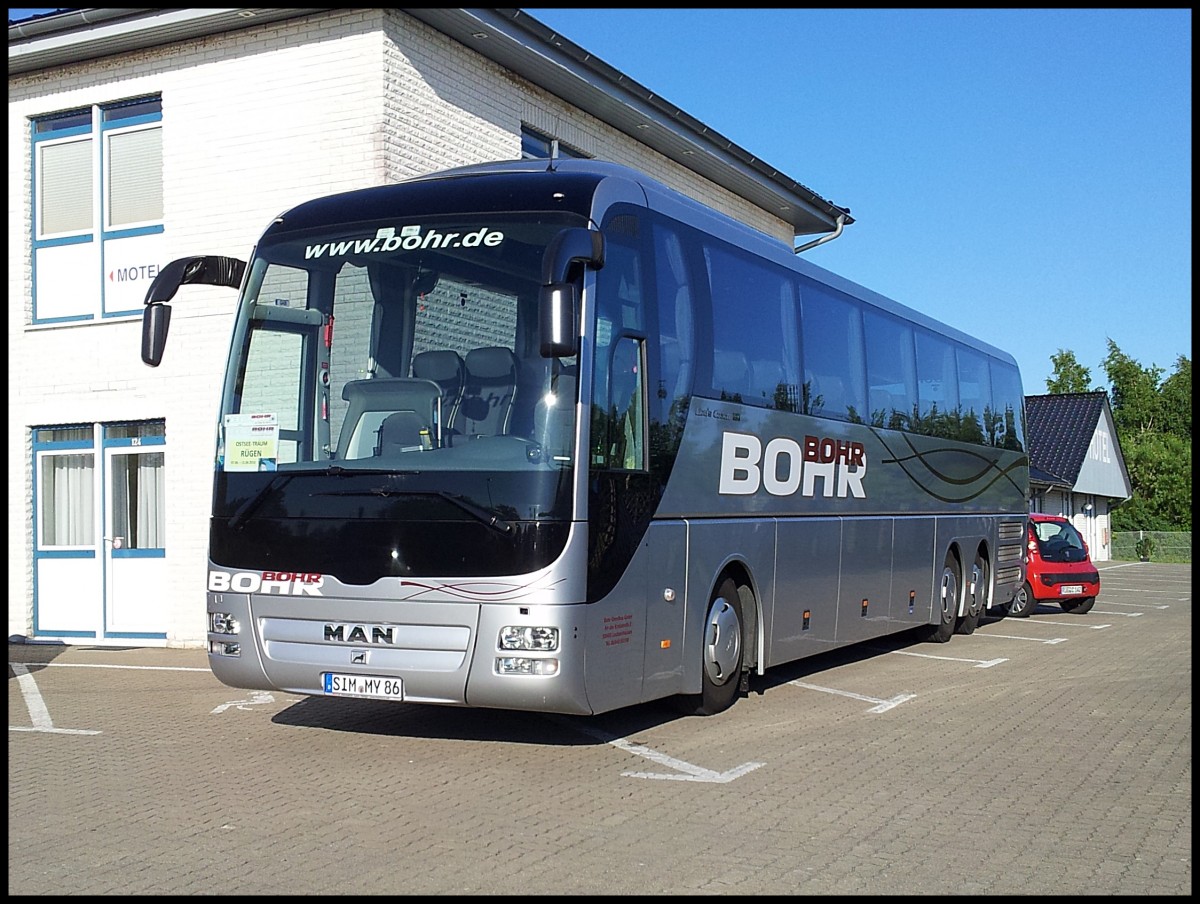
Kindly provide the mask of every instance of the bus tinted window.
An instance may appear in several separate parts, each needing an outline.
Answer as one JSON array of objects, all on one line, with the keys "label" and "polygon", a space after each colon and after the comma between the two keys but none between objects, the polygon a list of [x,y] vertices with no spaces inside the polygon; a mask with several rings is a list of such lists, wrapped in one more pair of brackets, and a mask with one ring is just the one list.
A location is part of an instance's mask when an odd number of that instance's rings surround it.
[{"label": "bus tinted window", "polygon": [[658,383],[651,387],[650,409],[653,433],[655,422],[663,427],[672,426],[667,435],[660,436],[667,452],[673,454],[677,447],[683,419],[687,408],[695,366],[695,334],[694,309],[696,293],[692,271],[685,253],[680,231],[659,220],[653,229],[654,244],[656,292],[658,303],[659,333]]},{"label": "bus tinted window", "polygon": [[858,305],[827,288],[804,279],[800,285],[802,317],[804,380],[804,412],[857,423],[864,423],[866,411],[864,353],[861,312]]},{"label": "bus tinted window", "polygon": [[994,412],[989,433],[989,444],[1007,449],[1021,451],[1025,449],[1025,432],[1022,382],[1016,366],[992,359],[990,365]]},{"label": "bus tinted window", "polygon": [[709,242],[705,248],[705,262],[712,294],[713,326],[713,390],[717,397],[766,408],[796,410],[798,406],[798,363],[796,306],[793,286],[787,275],[743,253]]},{"label": "bus tinted window", "polygon": [[984,425],[985,417],[991,406],[991,396],[990,375],[987,358],[982,354],[969,348],[957,348],[957,357],[961,422],[958,438],[968,442],[981,443],[985,441]]},{"label": "bus tinted window", "polygon": [[915,335],[918,388],[918,416],[914,425],[915,432],[931,435],[949,437],[956,433],[954,422],[958,406],[958,379],[953,345],[945,338],[918,328]]},{"label": "bus tinted window", "polygon": [[916,377],[912,328],[893,317],[868,308],[864,312],[868,392],[869,396],[869,422],[875,426],[896,429],[908,429],[916,404]]}]

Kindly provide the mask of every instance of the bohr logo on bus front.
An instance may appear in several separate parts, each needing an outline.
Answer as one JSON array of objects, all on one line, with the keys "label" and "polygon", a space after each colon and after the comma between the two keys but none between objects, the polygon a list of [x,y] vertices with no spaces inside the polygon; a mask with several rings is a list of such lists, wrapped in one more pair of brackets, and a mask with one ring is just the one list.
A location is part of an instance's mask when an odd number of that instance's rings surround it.
[{"label": "bohr logo on bus front", "polygon": [[867,470],[866,450],[862,443],[812,435],[805,436],[802,444],[791,437],[777,437],[764,444],[756,435],[724,431],[722,442],[719,493],[731,495],[750,495],[762,489],[774,496],[791,496],[798,492],[805,497],[815,497],[819,481],[822,496],[866,498],[862,482]]}]

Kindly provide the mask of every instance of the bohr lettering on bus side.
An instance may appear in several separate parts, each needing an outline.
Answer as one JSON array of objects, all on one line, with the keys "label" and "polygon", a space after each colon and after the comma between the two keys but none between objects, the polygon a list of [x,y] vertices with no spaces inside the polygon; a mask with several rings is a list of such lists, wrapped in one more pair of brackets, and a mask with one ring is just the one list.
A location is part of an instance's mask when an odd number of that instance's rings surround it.
[{"label": "bohr lettering on bus side", "polygon": [[802,444],[789,437],[776,437],[763,446],[762,441],[752,434],[725,432],[723,436],[719,484],[719,494],[750,495],[762,489],[774,496],[789,496],[799,492],[806,497],[815,497],[817,482],[821,481],[821,495],[825,497],[845,497],[866,498],[862,482],[867,469],[866,451],[862,443],[806,434]]}]

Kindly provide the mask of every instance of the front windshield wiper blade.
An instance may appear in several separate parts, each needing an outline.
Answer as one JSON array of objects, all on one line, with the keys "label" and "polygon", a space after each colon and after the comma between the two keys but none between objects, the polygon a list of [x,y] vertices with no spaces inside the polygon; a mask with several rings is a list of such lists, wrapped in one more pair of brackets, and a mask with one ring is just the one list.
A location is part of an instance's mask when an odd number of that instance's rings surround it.
[{"label": "front windshield wiper blade", "polygon": [[285,473],[278,473],[256,493],[250,497],[238,507],[228,521],[228,528],[237,529],[247,521],[252,513],[271,495],[285,486],[298,472],[289,472]]},{"label": "front windshield wiper blade", "polygon": [[514,528],[512,523],[502,518],[496,513],[474,503],[462,496],[445,491],[438,491],[436,495],[450,502],[475,517],[486,525],[506,534],[512,532]]},{"label": "front windshield wiper blade", "polygon": [[464,496],[444,491],[433,492],[401,489],[385,486],[379,486],[366,489],[325,491],[313,495],[340,496],[378,496],[386,498],[392,496],[420,496],[441,498],[490,527],[506,535],[514,530],[513,524],[503,518],[497,513],[472,502]]},{"label": "front windshield wiper blade", "polygon": [[379,469],[349,469],[335,464],[323,468],[312,470],[297,470],[278,473],[255,494],[242,503],[229,519],[228,528],[236,529],[243,525],[260,505],[274,493],[280,490],[295,477],[302,474],[309,475],[316,474],[341,476],[366,473],[373,474],[394,473]]}]

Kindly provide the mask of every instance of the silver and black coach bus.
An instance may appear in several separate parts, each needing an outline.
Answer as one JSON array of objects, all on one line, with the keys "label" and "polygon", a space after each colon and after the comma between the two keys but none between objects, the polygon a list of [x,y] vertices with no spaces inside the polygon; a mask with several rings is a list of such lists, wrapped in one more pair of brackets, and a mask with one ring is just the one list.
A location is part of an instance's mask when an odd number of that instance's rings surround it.
[{"label": "silver and black coach bus", "polygon": [[1012,356],[798,258],[791,248],[621,165],[566,159],[485,164],[305,202],[276,218],[245,262],[215,255],[181,259],[166,266],[148,293],[141,356],[150,365],[161,360],[173,294],[187,282],[241,287],[217,429],[207,588],[208,655],[215,676],[237,688],[591,715],[664,697],[699,715],[723,711],[747,688],[750,672],[908,629],[938,643],[974,629],[983,612],[1002,612],[1022,583],[1028,478],[1021,379]]}]

